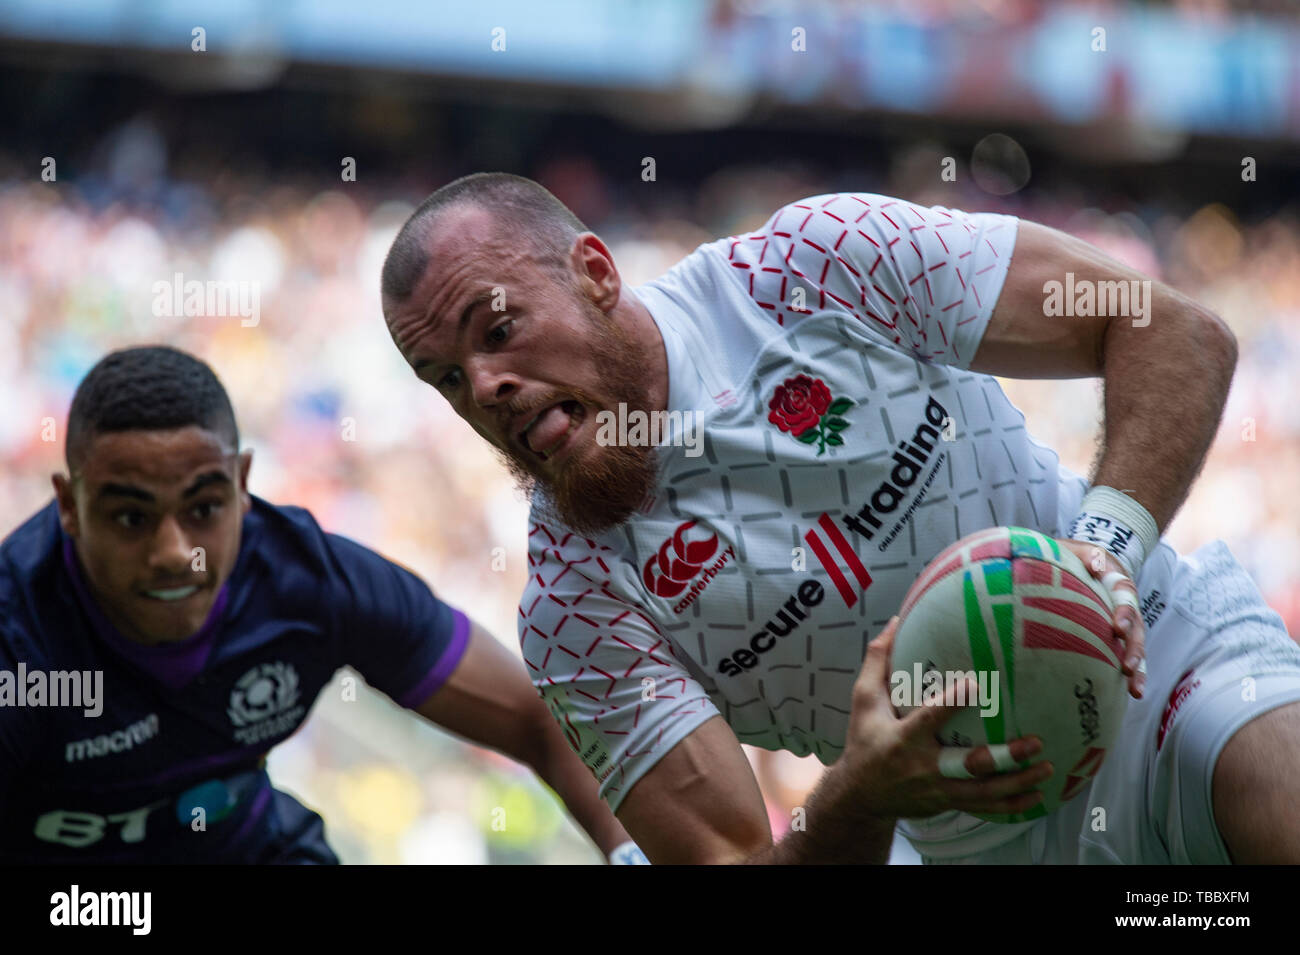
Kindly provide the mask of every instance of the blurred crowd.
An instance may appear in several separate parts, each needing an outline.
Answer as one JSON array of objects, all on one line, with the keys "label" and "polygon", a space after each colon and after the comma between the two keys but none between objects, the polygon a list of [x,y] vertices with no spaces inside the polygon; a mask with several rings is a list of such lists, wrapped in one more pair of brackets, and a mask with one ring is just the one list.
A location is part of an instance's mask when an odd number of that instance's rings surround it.
[{"label": "blurred crowd", "polygon": [[[426,189],[440,184],[369,175],[360,183],[212,169],[200,176],[180,174],[163,132],[147,123],[126,123],[103,142],[96,162],[74,178],[47,181],[0,155],[0,380],[6,413],[0,416],[0,526],[6,533],[50,499],[50,472],[62,469],[62,431],[73,389],[86,370],[110,348],[156,341],[187,349],[211,363],[231,393],[246,446],[254,450],[252,490],[271,501],[307,506],[326,529],[352,536],[415,570],[513,647],[516,603],[524,583],[526,505],[495,458],[435,393],[416,380],[389,340],[380,313],[377,276],[389,241]],[[1238,335],[1241,358],[1225,417],[1204,471],[1168,536],[1183,551],[1217,537],[1227,541],[1296,635],[1300,633],[1300,382],[1300,225],[1291,209],[1245,221],[1209,196],[1191,213],[1159,206],[1091,208],[1086,190],[1058,194],[1031,188],[1000,197],[981,191],[963,167],[954,183],[942,181],[924,152],[899,156],[886,173],[864,182],[798,168],[726,167],[691,186],[648,185],[632,174],[620,180],[579,151],[517,170],[541,180],[607,240],[631,285],[654,278],[701,242],[757,227],[779,205],[804,196],[836,190],[883,192],[930,205],[1009,212],[1065,229],[1212,307]],[[535,779],[505,759],[470,748],[369,692],[353,702],[331,686],[303,731],[271,755],[272,777],[325,814],[328,834],[346,862],[596,861],[596,855]],[[1101,417],[1098,384],[1086,382],[1006,382],[1032,431],[1076,471],[1088,473]],[[175,317],[159,306],[159,283],[182,279],[254,282],[259,308],[255,325],[240,314]],[[814,761],[754,752],[775,829],[781,833],[821,768]],[[1168,428],[1179,427],[1179,395],[1169,394]]]},{"label": "blurred crowd", "polygon": [[[1294,14],[1293,0],[875,0],[875,8],[930,22],[945,23],[963,19],[1023,22],[1043,13],[1052,7],[1067,7],[1104,13],[1143,7],[1156,10],[1171,10],[1186,18],[1223,18],[1253,13],[1276,14]],[[861,9],[860,0],[826,0],[820,3],[799,3],[794,0],[714,0],[715,18],[723,20],[737,12],[784,12],[794,8],[808,7],[857,12]]]}]

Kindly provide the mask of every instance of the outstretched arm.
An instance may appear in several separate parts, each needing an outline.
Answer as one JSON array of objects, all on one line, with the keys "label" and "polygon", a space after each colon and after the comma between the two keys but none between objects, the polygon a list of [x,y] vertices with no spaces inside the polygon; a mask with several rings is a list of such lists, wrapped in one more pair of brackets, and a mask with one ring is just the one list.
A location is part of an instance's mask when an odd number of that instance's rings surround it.
[{"label": "outstretched arm", "polygon": [[606,856],[630,837],[597,795],[597,785],[590,772],[570,747],[530,682],[520,661],[480,626],[473,623],[466,652],[445,685],[415,709],[432,722],[476,744],[498,751],[530,767],[564,802],[569,812]]}]

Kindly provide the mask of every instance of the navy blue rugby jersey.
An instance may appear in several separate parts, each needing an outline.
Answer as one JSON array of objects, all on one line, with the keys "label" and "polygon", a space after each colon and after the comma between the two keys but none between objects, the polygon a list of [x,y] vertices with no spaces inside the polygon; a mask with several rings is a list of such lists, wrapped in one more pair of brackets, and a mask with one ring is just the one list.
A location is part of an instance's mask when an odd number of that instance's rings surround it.
[{"label": "navy blue rugby jersey", "polygon": [[[470,636],[466,615],[439,600],[421,579],[351,540],[324,532],[305,509],[275,506],[254,496],[234,568],[200,631],[180,643],[148,647],[127,640],[107,621],[92,597],[71,541],[62,530],[53,501],[0,543],[0,862],[249,862],[333,859],[309,813],[271,785],[264,768],[265,754],[301,726],[320,691],[345,663],[401,706],[416,708],[442,686],[460,661]],[[314,843],[297,852],[294,841],[309,839]]]}]

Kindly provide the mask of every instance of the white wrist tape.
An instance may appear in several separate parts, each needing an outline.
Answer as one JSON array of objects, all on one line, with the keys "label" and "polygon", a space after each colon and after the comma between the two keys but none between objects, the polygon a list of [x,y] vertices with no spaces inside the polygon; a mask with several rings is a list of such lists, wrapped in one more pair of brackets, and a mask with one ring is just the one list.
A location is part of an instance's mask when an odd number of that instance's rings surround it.
[{"label": "white wrist tape", "polygon": [[621,844],[610,853],[608,858],[611,865],[650,865],[650,862],[643,852],[634,842],[630,840]]},{"label": "white wrist tape", "polygon": [[1159,536],[1155,520],[1143,506],[1131,497],[1113,488],[1105,486],[1094,486],[1085,495],[1078,514],[1070,523],[1067,534],[1070,539],[1094,543],[1112,553],[1135,581],[1144,562],[1158,544]]}]

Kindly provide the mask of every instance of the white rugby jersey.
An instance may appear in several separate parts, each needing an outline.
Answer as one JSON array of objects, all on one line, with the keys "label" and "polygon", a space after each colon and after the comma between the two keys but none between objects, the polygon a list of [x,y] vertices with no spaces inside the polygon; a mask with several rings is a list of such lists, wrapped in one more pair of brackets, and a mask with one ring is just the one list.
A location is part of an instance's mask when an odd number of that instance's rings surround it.
[{"label": "white rugby jersey", "polygon": [[661,476],[653,501],[624,524],[592,540],[565,530],[537,499],[530,528],[530,575],[518,616],[523,656],[538,689],[615,809],[632,786],[674,745],[715,714],[722,714],[741,742],[834,761],[843,750],[853,685],[870,640],[880,632],[923,567],[948,544],[982,527],[1016,524],[1059,536],[1078,508],[1087,483],[1061,466],[1055,453],[1034,441],[994,378],[966,371],[994,309],[1012,257],[1018,222],[1012,217],[930,208],[875,194],[820,195],[783,207],[757,232],[704,244],[662,277],[633,291],[654,317],[667,348],[671,409],[698,413],[703,433],[702,455],[671,433],[660,446]]}]

